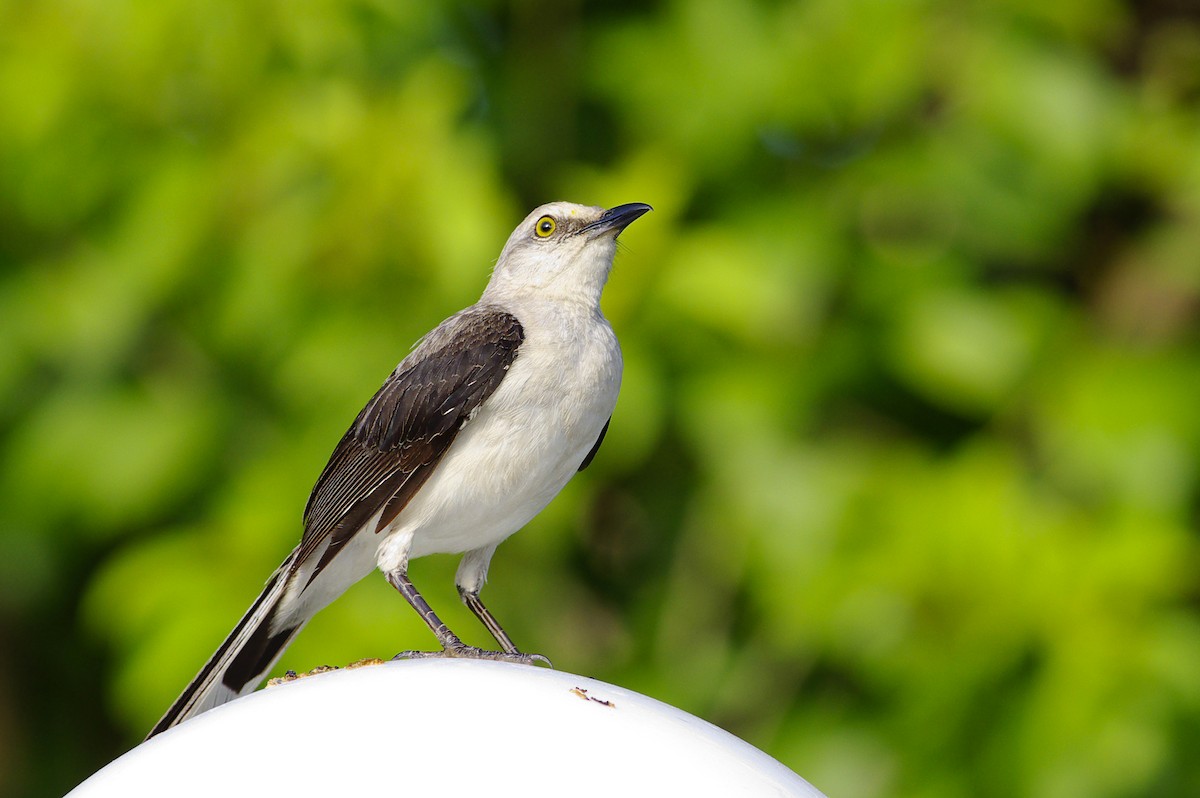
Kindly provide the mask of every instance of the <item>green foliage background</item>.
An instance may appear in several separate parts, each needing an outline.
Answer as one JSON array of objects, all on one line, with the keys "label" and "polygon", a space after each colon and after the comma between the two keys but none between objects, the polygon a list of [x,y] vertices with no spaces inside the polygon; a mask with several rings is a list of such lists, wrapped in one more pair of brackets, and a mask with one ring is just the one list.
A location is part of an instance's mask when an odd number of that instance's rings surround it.
[{"label": "green foliage background", "polygon": [[[419,334],[476,297],[509,230],[532,206],[557,197],[603,205],[645,200],[657,209],[628,230],[605,304],[628,357],[623,394],[601,456],[541,517],[499,549],[486,597],[518,641],[564,667],[632,687],[716,722],[776,756],[834,797],[1200,795],[1200,399],[1200,10],[1171,0],[806,0],[622,2],[391,2],[387,0],[0,0],[0,792],[16,796],[61,793],[137,741],[223,637],[297,538],[306,494],[349,421]],[[298,670],[431,644],[427,631],[380,578],[368,578],[318,617],[280,665]],[[454,596],[452,557],[417,561],[412,576],[454,627],[484,637]]]}]

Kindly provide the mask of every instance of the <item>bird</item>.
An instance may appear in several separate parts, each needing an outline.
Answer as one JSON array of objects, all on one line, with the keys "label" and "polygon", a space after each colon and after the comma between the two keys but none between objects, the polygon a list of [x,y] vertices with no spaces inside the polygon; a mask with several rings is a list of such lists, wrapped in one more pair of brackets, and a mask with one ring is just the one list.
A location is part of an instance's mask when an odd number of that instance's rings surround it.
[{"label": "bird", "polygon": [[[496,547],[537,515],[576,474],[590,465],[607,433],[620,389],[623,362],[619,342],[599,306],[623,229],[653,208],[642,202],[606,208],[554,201],[532,210],[507,239],[479,301],[442,321],[413,347],[353,421],[319,476],[307,502],[301,539],[227,638],[148,734],[148,739],[192,717],[255,690],[306,622],[376,567],[433,631],[441,650],[403,653],[407,657],[442,656],[550,664],[545,657],[520,651],[479,597]],[[499,644],[495,651],[468,645],[439,618],[407,576],[410,560],[434,553],[463,554],[454,579],[461,599]]]}]

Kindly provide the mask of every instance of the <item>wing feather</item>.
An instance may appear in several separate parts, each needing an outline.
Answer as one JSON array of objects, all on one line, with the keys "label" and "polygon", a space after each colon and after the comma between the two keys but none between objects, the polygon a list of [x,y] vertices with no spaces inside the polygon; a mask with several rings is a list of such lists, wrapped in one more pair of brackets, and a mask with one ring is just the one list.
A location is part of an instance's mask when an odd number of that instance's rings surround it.
[{"label": "wing feather", "polygon": [[369,401],[338,444],[315,486],[305,509],[305,529],[296,563],[305,561],[327,541],[328,545],[309,579],[315,577],[357,531],[382,510],[376,533],[395,519],[436,468],[464,424],[501,383],[524,340],[524,330],[514,316],[494,306],[474,306],[446,320],[422,340]]}]

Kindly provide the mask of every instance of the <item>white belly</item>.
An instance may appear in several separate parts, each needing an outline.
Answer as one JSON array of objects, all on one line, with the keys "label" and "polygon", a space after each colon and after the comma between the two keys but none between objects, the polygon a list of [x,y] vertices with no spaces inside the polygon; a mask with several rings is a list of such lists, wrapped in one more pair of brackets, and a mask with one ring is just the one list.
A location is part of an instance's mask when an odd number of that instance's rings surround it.
[{"label": "white belly", "polygon": [[526,524],[552,500],[576,472],[614,410],[620,383],[621,358],[616,339],[605,322],[554,342],[529,335],[501,385],[460,432],[433,475],[381,536],[376,558],[381,570],[403,567],[409,559],[435,553],[455,553],[493,547]]}]

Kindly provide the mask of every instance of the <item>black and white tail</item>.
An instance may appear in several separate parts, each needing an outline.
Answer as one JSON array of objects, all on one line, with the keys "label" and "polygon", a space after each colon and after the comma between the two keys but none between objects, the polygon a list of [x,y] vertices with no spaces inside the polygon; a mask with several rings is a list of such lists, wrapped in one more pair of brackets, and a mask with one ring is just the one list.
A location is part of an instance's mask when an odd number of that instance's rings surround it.
[{"label": "black and white tail", "polygon": [[283,612],[284,597],[290,580],[293,557],[289,557],[271,578],[263,591],[226,639],[148,735],[148,739],[189,718],[255,690],[295,635],[299,632],[308,617],[290,618],[293,613]]}]

